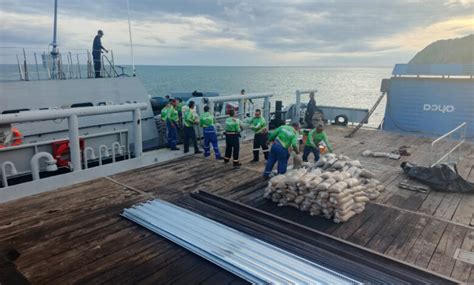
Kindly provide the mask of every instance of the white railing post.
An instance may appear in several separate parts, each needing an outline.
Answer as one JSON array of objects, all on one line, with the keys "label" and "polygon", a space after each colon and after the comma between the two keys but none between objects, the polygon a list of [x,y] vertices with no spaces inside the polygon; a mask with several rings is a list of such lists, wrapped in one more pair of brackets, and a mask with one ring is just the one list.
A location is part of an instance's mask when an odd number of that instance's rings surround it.
[{"label": "white railing post", "polygon": [[263,110],[263,116],[264,118],[267,122],[268,124],[270,121],[270,102],[269,97],[265,97],[264,99]]},{"label": "white railing post", "polygon": [[69,143],[71,162],[72,171],[78,171],[82,169],[81,164],[80,145],[79,130],[78,115],[74,114],[68,117],[69,133]]},{"label": "white railing post", "polygon": [[134,138],[134,142],[135,156],[136,158],[141,157],[143,153],[142,138],[141,117],[141,112],[139,108],[138,108],[133,111],[133,125],[135,137]]},{"label": "white railing post", "polygon": [[244,110],[245,106],[244,101],[244,99],[240,99],[239,102],[239,119],[242,120],[245,116],[245,114],[246,110]]},{"label": "white railing post", "polygon": [[295,109],[293,119],[293,121],[298,122],[300,121],[301,97],[301,92],[298,90],[296,90],[296,98]]}]

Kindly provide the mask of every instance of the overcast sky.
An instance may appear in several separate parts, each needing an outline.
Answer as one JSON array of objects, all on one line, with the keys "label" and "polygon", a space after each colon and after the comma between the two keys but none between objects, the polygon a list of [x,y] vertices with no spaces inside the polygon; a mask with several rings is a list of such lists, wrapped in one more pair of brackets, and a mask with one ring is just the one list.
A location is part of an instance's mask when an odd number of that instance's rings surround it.
[{"label": "overcast sky", "polygon": [[[190,0],[130,0],[135,59],[137,64],[182,65],[312,65],[365,66],[383,65],[388,66],[409,61],[416,52],[435,40],[465,36],[474,32],[474,0],[332,0],[311,1],[299,0],[276,1]],[[98,29],[104,30],[103,46],[114,51],[116,62],[124,64],[130,63],[126,0],[59,0],[58,41],[62,52],[71,49],[90,49],[94,37]],[[0,47],[25,47],[46,49],[52,38],[53,10],[53,0],[0,0]],[[11,49],[1,48],[0,53],[7,54]]]}]

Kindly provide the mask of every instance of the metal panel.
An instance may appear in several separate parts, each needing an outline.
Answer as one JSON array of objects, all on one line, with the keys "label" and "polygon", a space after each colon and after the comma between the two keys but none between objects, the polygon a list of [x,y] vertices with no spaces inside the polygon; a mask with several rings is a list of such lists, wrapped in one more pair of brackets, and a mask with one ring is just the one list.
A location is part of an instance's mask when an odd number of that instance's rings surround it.
[{"label": "metal panel", "polygon": [[253,283],[260,284],[360,284],[354,280],[274,246],[197,214],[174,205],[157,199],[139,205],[129,209],[125,209],[122,215],[157,233],[235,274]]},{"label": "metal panel", "polygon": [[474,76],[474,64],[464,64],[466,65],[458,64],[396,64],[392,72],[393,75],[398,76],[410,75],[423,76],[423,75],[428,76]]},{"label": "metal panel", "polygon": [[467,122],[466,139],[474,139],[474,79],[406,78],[391,78],[391,89],[387,97],[387,102],[383,126],[384,130],[432,136],[444,134],[464,122]]}]

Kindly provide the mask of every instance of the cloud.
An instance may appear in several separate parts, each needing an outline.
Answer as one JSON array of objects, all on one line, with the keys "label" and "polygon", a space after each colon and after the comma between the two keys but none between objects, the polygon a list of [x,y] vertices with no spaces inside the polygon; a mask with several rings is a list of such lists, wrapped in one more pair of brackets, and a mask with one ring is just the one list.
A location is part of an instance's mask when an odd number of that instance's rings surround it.
[{"label": "cloud", "polygon": [[[359,64],[364,60],[390,65],[398,61],[406,62],[420,49],[435,40],[462,36],[473,33],[474,4],[472,0],[414,0],[384,1],[372,0],[350,1],[301,0],[289,1],[270,0],[266,1],[206,0],[163,0],[158,3],[153,0],[130,0],[133,35],[138,64],[181,64],[222,65],[238,63],[243,65],[262,64],[314,65],[323,64]],[[104,29],[106,36],[102,39],[105,46],[113,49],[117,62],[129,62],[128,31],[126,0],[83,0],[79,1],[59,1],[59,42],[63,48],[89,49],[94,35],[98,29]],[[46,5],[41,1],[13,0],[1,0],[0,39],[2,46],[46,46],[51,41],[52,27],[52,5]]]}]

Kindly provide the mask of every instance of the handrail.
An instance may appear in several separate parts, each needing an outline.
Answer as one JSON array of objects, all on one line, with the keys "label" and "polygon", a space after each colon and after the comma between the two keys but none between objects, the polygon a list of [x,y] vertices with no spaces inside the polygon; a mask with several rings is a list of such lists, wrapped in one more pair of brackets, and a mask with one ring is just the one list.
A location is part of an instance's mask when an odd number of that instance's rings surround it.
[{"label": "handrail", "polygon": [[28,111],[11,114],[4,114],[0,115],[0,125],[5,124],[46,120],[51,120],[65,118],[71,116],[71,115],[82,116],[96,115],[132,111],[136,109],[144,110],[148,107],[146,103],[129,103],[131,104],[101,106],[87,107],[64,109],[40,110]]},{"label": "handrail", "polygon": [[69,141],[72,171],[77,171],[81,170],[81,160],[79,138],[79,124],[78,117],[103,114],[125,112],[133,112],[133,120],[132,124],[134,132],[134,137],[135,157],[141,157],[143,153],[141,119],[141,110],[147,108],[147,103],[132,103],[132,104],[100,106],[76,108],[57,110],[52,110],[30,111],[12,114],[0,115],[0,125],[24,122],[39,121],[66,118],[68,119]]},{"label": "handrail", "polygon": [[227,96],[206,97],[202,99],[207,101],[210,105],[210,110],[212,114],[214,111],[214,104],[216,103],[234,101],[239,101],[239,112],[238,114],[240,119],[243,119],[245,115],[244,104],[245,99],[264,99],[264,102],[262,110],[262,114],[266,121],[269,121],[270,117],[270,98],[274,94],[266,91],[265,93],[261,93],[239,94]]},{"label": "handrail", "polygon": [[[438,164],[445,159],[458,148],[460,152],[460,150],[461,145],[465,142],[465,134],[467,126],[467,122],[463,122],[457,127],[438,138],[431,143],[430,152],[431,150],[431,158],[432,156],[431,163],[432,161],[431,166],[432,167]],[[457,131],[463,129],[461,128],[465,128],[461,131],[460,135],[459,142],[445,154],[440,158],[436,161],[434,149],[435,145],[441,141],[443,139],[449,137],[451,138],[451,135]]]}]

